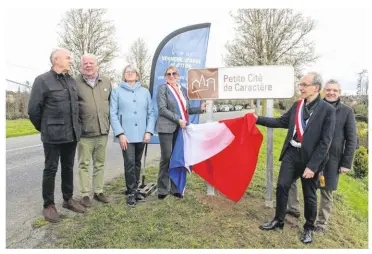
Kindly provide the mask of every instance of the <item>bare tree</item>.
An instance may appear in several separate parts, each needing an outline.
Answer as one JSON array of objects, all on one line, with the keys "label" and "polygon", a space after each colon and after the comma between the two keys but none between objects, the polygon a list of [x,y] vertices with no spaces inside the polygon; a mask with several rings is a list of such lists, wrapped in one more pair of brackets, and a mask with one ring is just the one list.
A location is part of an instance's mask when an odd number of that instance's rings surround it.
[{"label": "bare tree", "polygon": [[358,72],[357,94],[358,95],[368,95],[368,86],[369,84],[368,71],[367,69],[363,69],[359,74]]},{"label": "bare tree", "polygon": [[98,63],[100,72],[110,77],[112,80],[117,79],[117,75],[111,67],[111,61],[118,55],[118,46],[115,37],[116,30],[112,21],[106,19],[105,16],[107,9],[69,9],[64,15],[59,25],[60,29],[59,33],[59,46],[70,50],[73,54],[74,58],[72,72],[74,74],[78,74],[80,67],[80,59],[83,54],[89,53],[97,56]]},{"label": "bare tree", "polygon": [[151,56],[149,55],[147,46],[145,41],[141,38],[137,38],[131,45],[129,49],[129,52],[126,57],[128,62],[132,64],[136,65],[139,71],[142,85],[148,88],[149,86],[150,74],[151,60]]},{"label": "bare tree", "polygon": [[[231,15],[236,25],[236,36],[232,42],[227,42],[225,46],[228,52],[224,60],[228,66],[244,66],[267,65],[292,65],[295,70],[295,79],[298,79],[302,74],[303,67],[307,64],[315,61],[319,57],[314,54],[314,42],[307,40],[307,36],[315,27],[315,22],[309,18],[306,18],[300,13],[290,9],[238,9],[236,13]],[[285,104],[291,104],[295,99],[296,95],[291,99],[285,100]]]},{"label": "bare tree", "polygon": [[289,9],[239,9],[236,14],[230,14],[237,26],[235,29],[237,31],[235,39],[231,42],[227,42],[225,46],[228,52],[225,61],[227,65],[232,66],[265,65],[279,65],[288,64],[294,66],[297,76],[304,65],[315,61],[317,57],[314,53],[314,42],[307,40],[307,36],[315,27],[315,22],[309,18],[305,18],[302,14]]}]

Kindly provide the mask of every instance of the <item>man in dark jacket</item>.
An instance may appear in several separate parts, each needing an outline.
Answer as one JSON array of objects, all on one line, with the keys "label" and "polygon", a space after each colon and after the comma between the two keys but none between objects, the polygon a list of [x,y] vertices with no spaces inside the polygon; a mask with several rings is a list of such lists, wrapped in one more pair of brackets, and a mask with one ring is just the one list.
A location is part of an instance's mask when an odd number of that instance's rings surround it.
[{"label": "man in dark jacket", "polygon": [[270,221],[260,226],[261,230],[272,230],[278,228],[283,229],[288,197],[288,192],[293,182],[300,177],[302,182],[304,197],[306,222],[304,225],[304,232],[300,239],[304,243],[312,243],[312,231],[314,230],[317,210],[317,199],[316,194],[318,173],[324,166],[328,159],[328,151],[331,143],[335,125],[335,109],[329,104],[320,99],[320,91],[322,84],[320,74],[312,72],[304,76],[301,82],[298,86],[301,93],[301,100],[294,103],[289,111],[279,118],[258,117],[257,124],[273,128],[288,128],[287,136],[280,156],[281,164],[276,192],[276,210],[275,217]]},{"label": "man in dark jacket", "polygon": [[52,52],[50,59],[52,66],[51,70],[37,77],[34,82],[31,93],[28,108],[29,117],[35,128],[41,132],[41,140],[43,143],[45,159],[45,167],[43,172],[42,193],[44,204],[43,214],[46,220],[50,222],[57,222],[61,219],[56,209],[54,201],[55,178],[58,167],[58,161],[61,160],[61,173],[63,200],[63,207],[71,210],[75,212],[84,213],[86,209],[72,198],[73,194],[73,170],[76,146],[80,138],[81,128],[78,118],[79,112],[76,85],[74,79],[68,74],[72,61],[70,52],[65,49],[59,49]]},{"label": "man in dark jacket", "polygon": [[[341,173],[346,173],[351,169],[353,158],[357,143],[356,125],[354,112],[351,108],[340,102],[341,89],[339,84],[335,80],[331,80],[326,83],[324,90],[325,97],[324,100],[334,106],[336,110],[336,126],[331,146],[329,152],[329,160],[324,170],[323,171],[325,179],[325,187],[320,188],[320,206],[317,220],[315,224],[316,225],[315,232],[324,232],[331,212],[333,197],[333,191],[337,190],[339,175]],[[295,182],[291,188],[288,205],[289,209],[286,213],[299,216],[299,203],[297,197],[297,187]]]}]

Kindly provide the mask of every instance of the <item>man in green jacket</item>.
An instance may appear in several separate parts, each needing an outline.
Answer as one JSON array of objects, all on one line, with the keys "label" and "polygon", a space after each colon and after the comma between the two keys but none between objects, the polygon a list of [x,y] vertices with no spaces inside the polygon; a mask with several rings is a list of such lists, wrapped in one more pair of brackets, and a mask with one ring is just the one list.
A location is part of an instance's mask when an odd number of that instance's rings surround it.
[{"label": "man in green jacket", "polygon": [[81,140],[78,144],[78,163],[80,192],[82,197],[81,204],[89,208],[92,204],[89,196],[91,191],[90,180],[90,163],[91,157],[93,162],[93,182],[94,199],[107,204],[109,201],[107,196],[103,194],[105,157],[106,153],[106,147],[110,128],[109,115],[109,102],[111,91],[111,84],[110,79],[98,73],[98,65],[96,57],[90,54],[82,55],[81,62],[81,73],[75,77],[77,86],[79,105],[79,116],[81,120],[82,130]]}]

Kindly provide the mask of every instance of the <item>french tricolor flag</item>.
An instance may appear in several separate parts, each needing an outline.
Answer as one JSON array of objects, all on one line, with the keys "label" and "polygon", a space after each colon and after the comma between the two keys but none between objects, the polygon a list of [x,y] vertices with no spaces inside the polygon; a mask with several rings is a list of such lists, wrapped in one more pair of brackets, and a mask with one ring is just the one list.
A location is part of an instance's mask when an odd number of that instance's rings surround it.
[{"label": "french tricolor flag", "polygon": [[[171,179],[177,187],[179,193],[184,195],[186,184],[187,173],[195,172],[207,182],[218,190],[228,198],[236,202],[240,200],[248,186],[254,174],[263,137],[256,125],[256,119],[253,114],[247,114],[243,117],[235,118],[212,123],[189,125],[184,129],[179,129],[174,149],[173,150],[169,168],[169,175]],[[168,86],[179,106],[179,112],[183,119],[187,119],[186,111],[182,112],[184,108],[179,95],[174,91],[172,87]]]}]

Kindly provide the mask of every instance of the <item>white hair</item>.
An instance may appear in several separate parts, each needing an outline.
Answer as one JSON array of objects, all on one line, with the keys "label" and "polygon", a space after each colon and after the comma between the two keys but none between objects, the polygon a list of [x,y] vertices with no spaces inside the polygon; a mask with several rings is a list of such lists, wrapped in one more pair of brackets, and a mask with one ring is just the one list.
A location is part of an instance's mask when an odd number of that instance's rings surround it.
[{"label": "white hair", "polygon": [[92,54],[88,53],[87,54],[83,54],[81,57],[81,63],[83,59],[83,57],[87,57],[91,58],[96,62],[94,63],[98,64],[98,61],[96,56]]},{"label": "white hair", "polygon": [[71,52],[67,49],[63,48],[58,48],[56,49],[55,49],[51,52],[50,57],[50,61],[53,66],[54,64],[54,60],[57,53],[61,51],[65,51],[69,53]]}]

